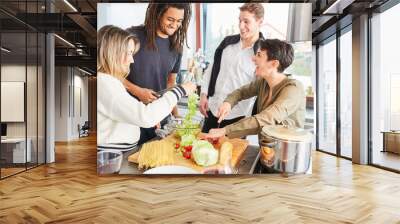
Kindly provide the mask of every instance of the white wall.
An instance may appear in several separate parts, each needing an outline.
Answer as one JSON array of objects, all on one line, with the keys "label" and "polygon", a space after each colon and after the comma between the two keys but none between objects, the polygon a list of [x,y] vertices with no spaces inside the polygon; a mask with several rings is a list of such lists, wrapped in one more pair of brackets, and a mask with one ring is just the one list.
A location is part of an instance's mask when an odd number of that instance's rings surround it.
[{"label": "white wall", "polygon": [[68,141],[68,126],[67,121],[69,116],[68,105],[69,96],[68,95],[68,91],[70,81],[69,80],[69,71],[68,67],[56,67],[55,70],[55,141]]},{"label": "white wall", "polygon": [[148,3],[97,3],[97,30],[106,25],[115,25],[125,29],[132,26],[136,26],[144,23],[145,18],[145,14],[147,7]]},{"label": "white wall", "polygon": [[[78,124],[83,125],[88,119],[88,78],[85,76],[77,69],[69,67],[56,67],[56,80],[55,87],[56,85],[55,98],[55,120],[56,126],[55,141],[70,141],[79,137],[78,128]],[[82,110],[80,114],[80,109]]]},{"label": "white wall", "polygon": [[[16,64],[14,65],[11,64],[7,65],[2,65],[1,68],[1,80],[4,81],[11,81],[26,82],[25,78],[26,74],[26,69],[25,65],[20,65]],[[25,137],[25,122],[7,122],[7,136],[10,137]],[[27,70],[31,70],[32,68],[28,66]],[[1,110],[6,110],[9,108],[1,108]],[[29,93],[28,96],[30,95]]]}]

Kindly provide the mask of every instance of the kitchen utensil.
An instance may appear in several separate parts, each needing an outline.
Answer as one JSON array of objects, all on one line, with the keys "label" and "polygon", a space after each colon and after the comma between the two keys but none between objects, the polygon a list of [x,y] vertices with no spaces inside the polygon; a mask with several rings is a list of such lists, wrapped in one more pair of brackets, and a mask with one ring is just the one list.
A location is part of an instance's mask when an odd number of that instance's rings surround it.
[{"label": "kitchen utensil", "polygon": [[158,98],[162,96],[167,92],[175,87],[174,85],[173,87],[167,88],[154,93],[152,94]]},{"label": "kitchen utensil", "polygon": [[122,161],[123,156],[121,151],[116,150],[101,150],[103,151],[98,151],[97,156],[97,168],[98,174],[107,174],[118,173],[121,167]]},{"label": "kitchen utensil", "polygon": [[260,161],[264,166],[272,171],[279,171],[285,176],[295,174],[306,173],[310,167],[312,143],[313,135],[304,129],[280,125],[272,126],[273,125],[263,127],[260,142]]}]

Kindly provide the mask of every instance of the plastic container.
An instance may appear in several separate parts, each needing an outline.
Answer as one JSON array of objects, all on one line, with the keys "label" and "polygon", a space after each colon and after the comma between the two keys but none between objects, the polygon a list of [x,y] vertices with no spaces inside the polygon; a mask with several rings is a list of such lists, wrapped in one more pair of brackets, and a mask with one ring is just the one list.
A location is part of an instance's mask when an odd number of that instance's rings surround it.
[{"label": "plastic container", "polygon": [[109,174],[118,173],[120,170],[122,162],[123,155],[122,152],[115,150],[106,150],[102,151],[98,151],[97,156],[97,170],[98,174]]}]

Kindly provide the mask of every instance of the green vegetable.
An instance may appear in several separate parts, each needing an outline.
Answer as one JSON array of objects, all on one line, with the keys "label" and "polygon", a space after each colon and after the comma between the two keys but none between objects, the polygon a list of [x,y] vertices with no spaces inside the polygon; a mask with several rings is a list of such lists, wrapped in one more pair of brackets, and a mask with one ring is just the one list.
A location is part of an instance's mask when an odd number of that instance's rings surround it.
[{"label": "green vegetable", "polygon": [[202,148],[202,147],[214,149],[213,145],[208,141],[204,140],[194,140],[192,146],[193,144],[193,148]]},{"label": "green vegetable", "polygon": [[194,123],[192,120],[197,111],[197,108],[199,97],[197,94],[190,94],[188,98],[188,112],[184,118],[182,124],[178,125],[177,126],[177,134],[182,137],[182,136],[187,135],[197,135],[197,134],[200,130],[200,124],[198,123]]},{"label": "green vegetable", "polygon": [[198,165],[205,166],[210,166],[216,164],[218,161],[218,151],[213,148],[212,144],[207,141],[203,140],[194,140],[193,145],[192,154],[193,158]]}]

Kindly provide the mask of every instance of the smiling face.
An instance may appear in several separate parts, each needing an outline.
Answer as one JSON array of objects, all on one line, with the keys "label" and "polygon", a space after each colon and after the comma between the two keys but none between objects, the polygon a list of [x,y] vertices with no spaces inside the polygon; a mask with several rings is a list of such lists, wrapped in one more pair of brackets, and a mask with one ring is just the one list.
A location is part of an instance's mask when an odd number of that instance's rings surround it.
[{"label": "smiling face", "polygon": [[166,38],[173,35],[182,25],[182,24],[184,17],[184,9],[178,9],[173,7],[169,7],[161,17],[160,22],[158,29],[158,33],[160,37]]},{"label": "smiling face", "polygon": [[240,35],[241,39],[248,39],[253,37],[256,35],[258,36],[259,31],[262,21],[262,19],[256,19],[256,16],[252,13],[248,11],[241,11],[239,17],[239,23]]},{"label": "smiling face", "polygon": [[255,74],[258,77],[266,78],[271,76],[272,74],[276,73],[279,66],[279,61],[277,60],[269,60],[267,54],[267,50],[259,49],[256,54],[252,59],[256,66]]}]

